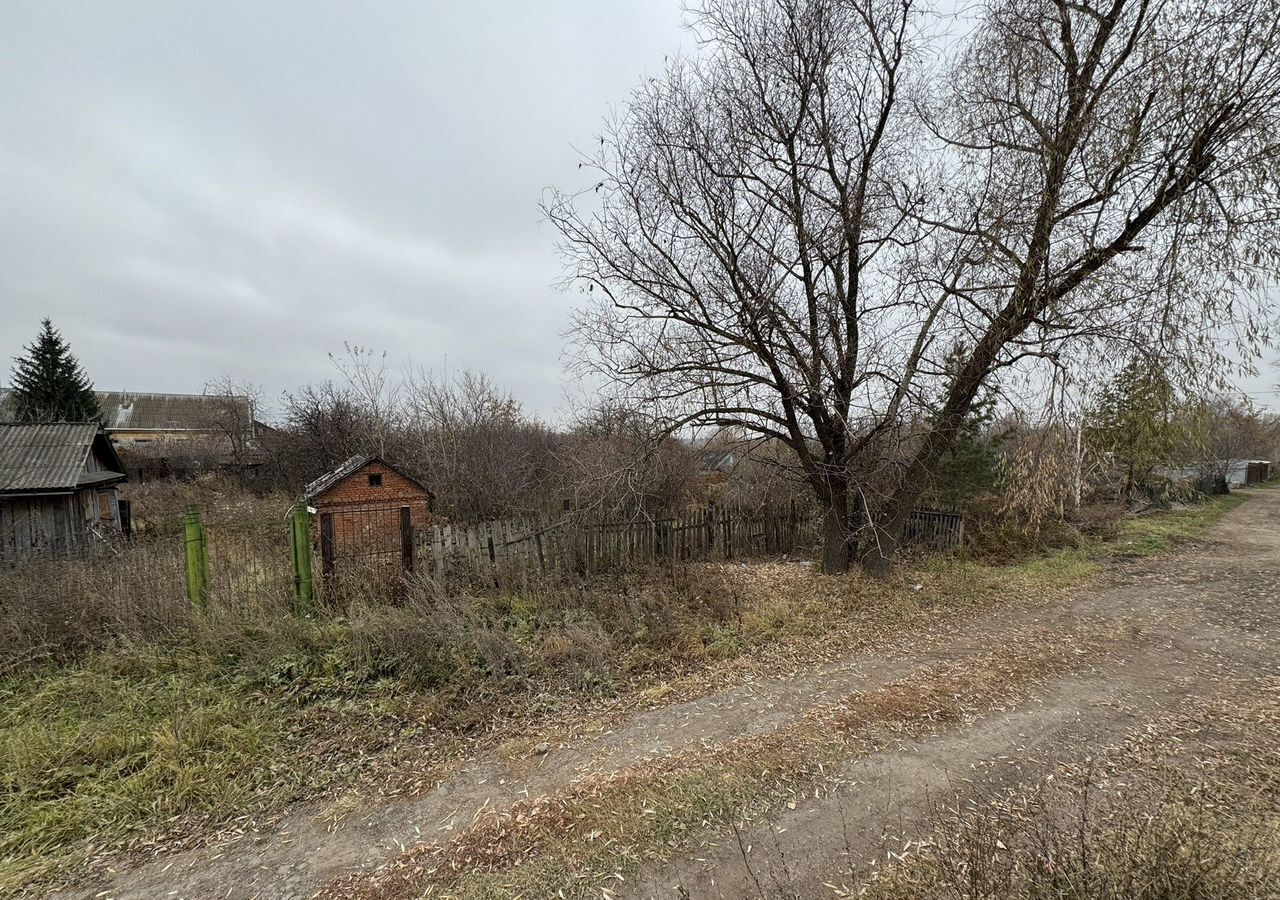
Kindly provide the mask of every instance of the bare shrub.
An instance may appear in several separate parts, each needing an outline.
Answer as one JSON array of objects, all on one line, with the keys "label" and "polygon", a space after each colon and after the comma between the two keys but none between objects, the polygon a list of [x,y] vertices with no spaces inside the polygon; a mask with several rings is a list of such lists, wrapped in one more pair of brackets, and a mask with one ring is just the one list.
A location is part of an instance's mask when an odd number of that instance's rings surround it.
[{"label": "bare shrub", "polygon": [[604,402],[580,411],[575,421],[557,445],[557,458],[561,467],[564,498],[573,512],[615,521],[637,521],[671,514],[687,506],[699,492],[696,457],[688,445],[659,429],[651,417],[625,406]]},{"label": "bare shrub", "polygon": [[438,511],[460,521],[476,521],[546,511],[555,503],[557,467],[555,453],[556,436],[546,425],[526,415],[515,397],[499,389],[485,374],[465,370],[450,377],[420,371],[408,377],[403,388],[405,426],[399,437],[402,459],[436,494]]},{"label": "bare shrub", "polygon": [[403,604],[395,605],[363,605],[351,611],[345,637],[345,651],[350,669],[371,678],[397,678],[412,687],[432,688],[465,686],[486,679],[506,679],[523,675],[527,667],[525,652],[507,631],[485,614],[476,598],[467,596],[441,597],[414,590]]},{"label": "bare shrub", "polygon": [[546,670],[555,675],[566,676],[578,682],[587,682],[607,671],[613,662],[613,641],[600,622],[584,620],[568,622],[549,628],[541,639],[537,648],[537,657]]},{"label": "bare shrub", "polygon": [[1238,900],[1276,896],[1280,890],[1280,845],[1262,806],[1224,804],[1221,794],[1184,776],[1171,781],[1147,782],[1120,792],[1103,792],[1088,777],[1079,788],[1051,787],[1026,798],[934,807],[930,837],[906,863],[869,880],[862,895],[877,900],[904,898],[974,900],[1056,898],[1063,900]]},{"label": "bare shrub", "polygon": [[105,547],[101,552],[76,559],[37,559],[0,568],[0,674],[46,662],[66,662],[121,641],[152,641],[168,645],[190,627],[191,609],[183,597],[181,550],[164,545],[127,546],[121,553]]}]

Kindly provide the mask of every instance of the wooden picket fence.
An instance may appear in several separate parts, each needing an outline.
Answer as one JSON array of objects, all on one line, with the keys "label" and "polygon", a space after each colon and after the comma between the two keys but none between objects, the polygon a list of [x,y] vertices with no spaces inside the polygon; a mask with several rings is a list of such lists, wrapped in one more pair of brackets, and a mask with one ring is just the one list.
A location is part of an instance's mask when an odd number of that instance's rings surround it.
[{"label": "wooden picket fence", "polygon": [[936,550],[945,550],[962,544],[964,533],[964,516],[958,512],[927,510],[914,510],[907,521],[903,537],[905,545],[925,547]]},{"label": "wooden picket fence", "polygon": [[[820,519],[809,510],[792,505],[751,510],[725,507],[696,510],[681,516],[620,522],[596,521],[580,518],[499,520],[470,525],[440,525],[415,532],[417,569],[439,581],[463,577],[495,578],[527,572],[562,571],[588,575],[646,565],[673,563],[689,560],[728,559],[812,551],[819,543]],[[907,543],[938,550],[958,545],[963,538],[963,518],[959,513],[923,511],[912,513],[905,534]]]},{"label": "wooden picket fence", "polygon": [[[399,583],[400,569],[429,577],[441,585],[470,581],[510,585],[536,572],[576,573],[585,576],[655,565],[677,565],[684,561],[746,558],[791,553],[808,553],[818,547],[820,518],[809,508],[795,505],[750,509],[719,507],[691,511],[680,516],[609,522],[573,516],[554,520],[508,519],[469,525],[441,525],[398,533],[411,536],[412,546],[395,548],[394,567],[381,548],[369,558],[378,565],[360,567],[358,554],[336,571],[326,562],[322,583],[312,578],[312,557],[316,549],[307,507],[297,503],[286,523],[205,523],[197,506],[187,507],[181,539],[188,599],[203,608],[215,597],[220,605],[249,604],[259,591],[292,592],[295,612],[310,612],[318,589],[341,592],[340,578],[345,574],[363,582],[377,574],[390,575]],[[958,545],[963,538],[963,519],[959,513],[919,510],[912,514],[905,532],[906,544],[944,549]],[[276,551],[287,536],[288,555]]]},{"label": "wooden picket fence", "polygon": [[416,531],[419,569],[438,579],[469,575],[486,577],[493,573],[531,571],[569,571],[586,575],[646,565],[697,559],[721,559],[791,552],[811,546],[816,540],[812,518],[794,506],[753,511],[724,508],[699,509],[680,516],[629,521],[598,521],[576,517],[557,519],[511,519],[468,525],[440,525]]}]

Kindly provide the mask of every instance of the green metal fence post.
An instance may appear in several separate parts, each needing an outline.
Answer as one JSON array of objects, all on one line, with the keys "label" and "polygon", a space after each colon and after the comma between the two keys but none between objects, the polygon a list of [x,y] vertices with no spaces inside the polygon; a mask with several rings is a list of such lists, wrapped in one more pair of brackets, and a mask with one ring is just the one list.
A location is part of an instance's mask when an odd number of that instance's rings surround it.
[{"label": "green metal fence post", "polygon": [[311,612],[313,606],[314,590],[310,537],[310,522],[308,509],[305,502],[294,504],[291,520],[292,547],[294,570],[294,587],[295,601],[293,610],[295,615],[305,615]]},{"label": "green metal fence post", "polygon": [[199,508],[195,505],[187,505],[185,512],[184,542],[187,582],[187,594],[190,601],[201,608],[206,608],[209,599],[207,542]]}]

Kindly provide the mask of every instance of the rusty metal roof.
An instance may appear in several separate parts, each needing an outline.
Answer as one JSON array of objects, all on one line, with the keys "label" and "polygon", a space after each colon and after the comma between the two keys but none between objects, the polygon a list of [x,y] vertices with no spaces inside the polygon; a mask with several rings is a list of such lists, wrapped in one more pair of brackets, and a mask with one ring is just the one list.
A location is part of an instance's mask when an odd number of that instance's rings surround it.
[{"label": "rusty metal roof", "polygon": [[[0,493],[23,493],[74,490],[78,485],[124,479],[118,457],[97,423],[72,423],[28,424],[0,423]],[[106,471],[88,472],[85,467],[96,445],[102,460],[108,467]]]}]

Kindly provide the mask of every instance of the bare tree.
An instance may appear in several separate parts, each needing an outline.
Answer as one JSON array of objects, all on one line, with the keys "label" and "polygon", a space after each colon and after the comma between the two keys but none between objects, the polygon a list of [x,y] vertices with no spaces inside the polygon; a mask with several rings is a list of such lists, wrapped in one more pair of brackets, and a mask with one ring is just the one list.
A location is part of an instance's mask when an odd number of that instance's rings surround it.
[{"label": "bare tree", "polygon": [[1219,395],[1202,399],[1189,407],[1188,445],[1183,451],[1186,461],[1194,465],[1201,478],[1222,482],[1243,463],[1257,459],[1271,460],[1280,442],[1280,426],[1275,418],[1265,416],[1244,396]]},{"label": "bare tree", "polygon": [[741,428],[790,446],[827,515],[826,570],[845,570],[857,516],[851,513],[853,463],[861,447],[879,434],[856,418],[855,394],[869,392],[879,377],[864,350],[860,315],[894,302],[867,274],[879,265],[893,267],[887,249],[908,238],[912,227],[893,190],[913,137],[900,92],[910,56],[911,8],[904,3],[750,3],[710,2],[694,18],[705,51],[700,59],[676,61],[664,76],[637,91],[626,114],[609,125],[593,165],[599,172],[599,210],[582,215],[569,197],[554,197],[547,212],[562,234],[572,276],[608,299],[578,323],[578,333],[594,352],[588,359],[621,380],[630,401],[646,404],[676,429],[686,424]]},{"label": "bare tree", "polygon": [[436,492],[439,508],[448,515],[470,521],[541,512],[550,507],[556,473],[555,434],[542,423],[525,415],[517,399],[497,387],[485,374],[465,370],[449,377],[421,371],[409,375],[399,393],[404,409],[400,456]]},{"label": "bare tree", "polygon": [[283,395],[281,428],[265,432],[261,443],[270,463],[272,478],[290,490],[299,491],[305,484],[337,466],[352,456],[375,452],[369,436],[380,429],[368,421],[370,414],[365,404],[349,388],[326,382],[305,386]]},{"label": "bare tree", "polygon": [[690,446],[664,432],[651,418],[632,409],[604,400],[579,409],[569,429],[559,440],[556,453],[561,472],[564,498],[575,513],[637,522],[670,515],[687,505],[697,493],[697,462]]},{"label": "bare tree", "polygon": [[546,212],[561,234],[570,279],[603,296],[578,322],[580,362],[610,373],[626,396],[659,411],[673,430],[688,424],[743,428],[788,444],[826,515],[824,570],[843,572],[855,554],[872,574],[887,575],[909,512],[955,440],[984,384],[1039,365],[1076,366],[1114,349],[1152,344],[1186,370],[1223,362],[1213,339],[1225,334],[1248,353],[1268,338],[1262,287],[1277,269],[1276,137],[1280,104],[1279,12],[1269,0],[1187,3],[1152,0],[990,0],[954,60],[924,89],[927,21],[905,0],[707,0],[692,16],[702,51],[639,89],[622,116],[609,123],[591,165],[599,175],[594,198],[552,197]]},{"label": "bare tree", "polygon": [[256,418],[263,396],[261,387],[248,382],[238,382],[228,375],[222,375],[206,383],[203,392],[206,412],[201,425],[207,429],[216,443],[224,447],[231,465],[239,469],[249,462],[255,450]]},{"label": "bare tree", "polygon": [[402,382],[390,374],[385,350],[380,353],[357,345],[344,344],[345,358],[330,354],[330,359],[347,384],[347,394],[358,402],[362,409],[362,414],[357,420],[365,430],[364,442],[368,452],[385,458],[390,451],[390,445],[397,427],[401,424],[401,398]]}]

